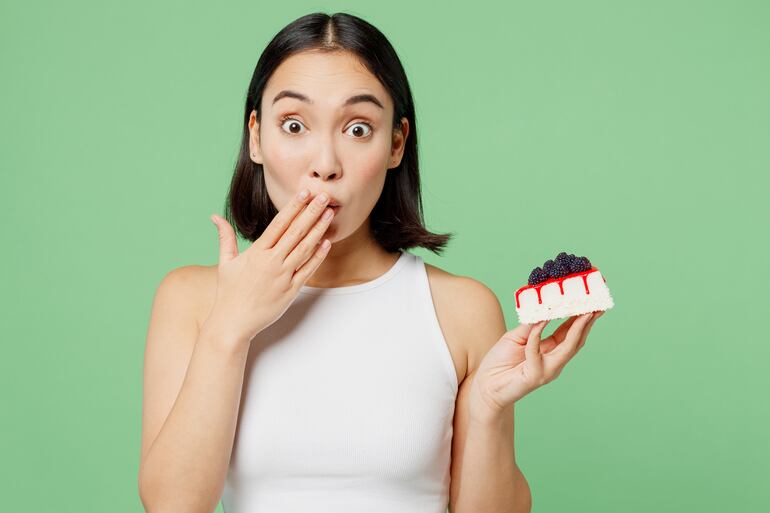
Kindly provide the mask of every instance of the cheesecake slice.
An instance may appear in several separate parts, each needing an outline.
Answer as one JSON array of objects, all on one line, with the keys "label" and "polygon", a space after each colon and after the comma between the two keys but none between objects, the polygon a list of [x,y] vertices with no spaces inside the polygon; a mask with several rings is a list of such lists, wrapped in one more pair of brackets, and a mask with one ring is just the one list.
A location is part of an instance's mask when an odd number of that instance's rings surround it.
[{"label": "cheesecake slice", "polygon": [[580,315],[591,312],[608,310],[615,305],[603,276],[598,268],[592,265],[586,257],[578,257],[562,252],[553,260],[549,260],[541,267],[535,268],[530,275],[529,283],[515,292],[516,310],[521,324],[533,324],[541,321]]}]

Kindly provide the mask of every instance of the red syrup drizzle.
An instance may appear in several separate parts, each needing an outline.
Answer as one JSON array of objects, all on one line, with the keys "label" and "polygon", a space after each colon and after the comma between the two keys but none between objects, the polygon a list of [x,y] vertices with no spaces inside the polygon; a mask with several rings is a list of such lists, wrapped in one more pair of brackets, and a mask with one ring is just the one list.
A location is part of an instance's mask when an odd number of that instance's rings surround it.
[{"label": "red syrup drizzle", "polygon": [[[525,290],[533,288],[537,291],[538,299],[538,303],[542,305],[541,288],[546,285],[553,283],[558,283],[560,288],[561,295],[564,295],[563,284],[564,280],[575,277],[582,276],[586,294],[591,294],[587,282],[587,276],[593,272],[598,271],[598,268],[592,267],[591,269],[567,275],[560,278],[553,278],[535,285],[526,285],[517,290],[515,294],[516,302],[516,308],[520,308],[519,295]],[[602,278],[606,284],[606,279]]]}]

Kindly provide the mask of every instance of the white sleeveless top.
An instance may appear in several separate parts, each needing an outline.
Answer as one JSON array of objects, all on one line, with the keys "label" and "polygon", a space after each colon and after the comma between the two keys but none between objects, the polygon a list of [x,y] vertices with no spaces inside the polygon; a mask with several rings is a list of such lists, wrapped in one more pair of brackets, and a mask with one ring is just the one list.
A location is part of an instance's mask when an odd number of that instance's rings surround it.
[{"label": "white sleeveless top", "polygon": [[221,503],[226,513],[446,513],[448,504],[454,408],[458,385],[454,364],[434,310],[425,265],[422,258],[404,250],[394,266],[374,280],[360,284],[333,288],[303,287],[286,312],[252,341],[246,368],[234,444]]}]

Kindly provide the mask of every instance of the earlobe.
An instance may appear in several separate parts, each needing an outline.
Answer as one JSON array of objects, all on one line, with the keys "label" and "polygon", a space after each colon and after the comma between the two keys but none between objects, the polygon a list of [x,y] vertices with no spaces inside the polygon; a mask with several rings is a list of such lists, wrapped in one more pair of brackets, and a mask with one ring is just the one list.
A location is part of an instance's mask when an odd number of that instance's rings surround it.
[{"label": "earlobe", "polygon": [[252,161],[257,164],[262,164],[262,157],[261,152],[257,149],[258,145],[252,142],[251,146],[250,155]]}]

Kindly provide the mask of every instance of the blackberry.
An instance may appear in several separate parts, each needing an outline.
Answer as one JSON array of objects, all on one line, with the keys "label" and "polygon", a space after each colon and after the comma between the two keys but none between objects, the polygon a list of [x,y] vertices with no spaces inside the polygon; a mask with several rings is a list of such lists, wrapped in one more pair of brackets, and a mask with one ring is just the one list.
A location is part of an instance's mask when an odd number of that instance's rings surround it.
[{"label": "blackberry", "polygon": [[569,265],[570,273],[575,273],[582,272],[584,269],[583,261],[579,258],[576,258],[571,261]]},{"label": "blackberry", "polygon": [[550,270],[550,278],[560,278],[569,274],[570,274],[569,268],[564,265],[560,262],[556,262],[554,266]]},{"label": "blackberry", "polygon": [[528,282],[529,285],[536,285],[550,279],[557,279],[571,274],[590,270],[592,265],[588,258],[584,256],[578,256],[564,252],[560,252],[555,259],[550,259],[545,262],[542,267],[537,267],[531,272]]},{"label": "blackberry", "polygon": [[555,261],[562,264],[563,266],[568,268],[571,260],[574,259],[574,255],[570,256],[566,252],[562,252],[556,257]]},{"label": "blackberry", "polygon": [[586,271],[590,270],[592,266],[589,260],[585,257],[578,257],[571,263],[570,270],[573,273]]},{"label": "blackberry", "polygon": [[531,273],[528,282],[529,285],[536,285],[548,279],[548,274],[544,272],[544,270],[540,267],[536,267]]}]

